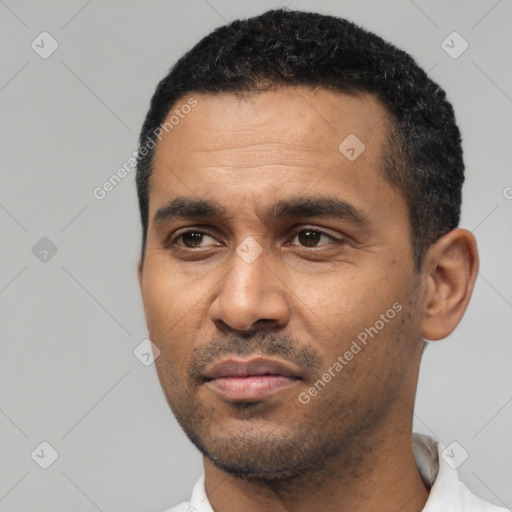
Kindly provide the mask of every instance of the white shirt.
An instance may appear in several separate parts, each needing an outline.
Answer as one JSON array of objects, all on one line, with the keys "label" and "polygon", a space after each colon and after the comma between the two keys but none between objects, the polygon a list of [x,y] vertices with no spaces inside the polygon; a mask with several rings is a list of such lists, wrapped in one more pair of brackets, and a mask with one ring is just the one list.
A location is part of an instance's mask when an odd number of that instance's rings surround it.
[{"label": "white shirt", "polygon": [[[413,433],[413,451],[416,463],[423,480],[430,488],[430,493],[422,512],[511,512],[510,510],[495,506],[483,500],[475,495],[459,480],[457,471],[444,461],[440,462],[444,447],[434,439],[422,434]],[[194,486],[190,501],[181,503],[165,512],[214,512],[206,495],[204,483],[204,475],[202,475]]]}]

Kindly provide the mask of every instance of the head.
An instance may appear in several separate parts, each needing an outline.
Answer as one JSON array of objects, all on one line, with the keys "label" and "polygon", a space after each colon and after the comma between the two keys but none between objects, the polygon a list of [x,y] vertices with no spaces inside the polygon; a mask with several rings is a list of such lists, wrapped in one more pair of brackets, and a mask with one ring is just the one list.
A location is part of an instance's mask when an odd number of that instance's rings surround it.
[{"label": "head", "polygon": [[[458,227],[464,169],[459,131],[445,94],[406,53],[346,20],[312,13],[271,11],[255,18],[236,21],[211,33],[180,59],[158,86],[141,132],[137,181],[143,235],[139,276],[150,337],[161,352],[155,363],[165,395],[184,431],[209,460],[226,471],[256,478],[282,479],[325,463],[327,454],[349,462],[360,456],[366,441],[389,428],[410,429],[418,370],[424,340],[447,337],[461,319],[470,298],[478,263],[474,237]],[[213,366],[227,357],[263,357],[288,367],[272,392],[238,395],[211,376]]]}]

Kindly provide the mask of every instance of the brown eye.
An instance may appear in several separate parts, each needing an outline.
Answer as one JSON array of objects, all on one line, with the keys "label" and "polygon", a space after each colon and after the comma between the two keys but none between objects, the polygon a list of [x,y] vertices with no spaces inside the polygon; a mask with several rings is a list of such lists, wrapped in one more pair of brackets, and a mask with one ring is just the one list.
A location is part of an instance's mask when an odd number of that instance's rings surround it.
[{"label": "brown eye", "polygon": [[[200,243],[203,242],[205,237],[214,238],[206,233],[199,231],[188,231],[182,233],[174,238],[169,245],[177,245],[182,247],[191,248],[199,248],[205,245]],[[183,243],[177,243],[180,239]]]},{"label": "brown eye", "polygon": [[183,241],[186,246],[191,247],[189,246],[195,247],[200,244],[201,240],[202,240],[203,234],[199,232],[188,232],[183,234],[182,233],[181,237]]},{"label": "brown eye", "polygon": [[[301,231],[296,234],[294,238],[297,238],[300,244],[306,247],[317,247],[322,237],[324,237],[330,240],[330,243],[338,241],[334,237],[320,230],[307,229]],[[328,245],[326,244],[319,244],[322,245]]]},{"label": "brown eye", "polygon": [[298,238],[301,243],[306,246],[316,246],[318,243],[321,237],[321,233],[317,231],[307,230],[309,231],[303,231],[298,234]]}]

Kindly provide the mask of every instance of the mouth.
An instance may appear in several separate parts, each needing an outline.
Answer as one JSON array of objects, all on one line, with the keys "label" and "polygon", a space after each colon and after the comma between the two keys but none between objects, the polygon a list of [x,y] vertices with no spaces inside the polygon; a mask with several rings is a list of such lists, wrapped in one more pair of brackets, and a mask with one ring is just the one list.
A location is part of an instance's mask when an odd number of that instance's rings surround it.
[{"label": "mouth", "polygon": [[300,371],[296,366],[286,362],[260,357],[253,357],[248,360],[231,357],[215,364],[207,369],[204,375],[204,380],[206,387],[219,394],[225,399],[235,401],[258,401],[273,396],[294,386],[302,379]]}]

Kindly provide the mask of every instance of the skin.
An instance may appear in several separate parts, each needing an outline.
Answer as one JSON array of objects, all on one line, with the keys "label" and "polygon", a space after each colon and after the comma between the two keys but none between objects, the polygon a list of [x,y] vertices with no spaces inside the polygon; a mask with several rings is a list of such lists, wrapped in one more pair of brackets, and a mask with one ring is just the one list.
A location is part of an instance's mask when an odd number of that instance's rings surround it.
[{"label": "skin", "polygon": [[[383,147],[389,124],[385,108],[371,94],[340,94],[320,88],[285,87],[242,97],[231,94],[195,94],[198,105],[157,144],[150,187],[146,259],[139,261],[138,276],[150,338],[161,352],[154,365],[167,400],[183,429],[204,455],[205,485],[209,500],[215,512],[243,511],[421,511],[429,495],[414,462],[411,445],[412,415],[424,338],[434,340],[446,337],[458,324],[468,304],[478,268],[477,246],[471,233],[462,229],[451,230],[428,249],[421,273],[414,272],[407,205],[398,192],[385,181],[381,165]],[[295,364],[302,378],[272,396],[242,404],[225,398],[199,379],[208,365],[232,354],[269,356]],[[333,197],[348,202],[368,220],[360,225],[347,218],[305,216],[275,219],[266,210],[277,201],[300,197]],[[395,303],[402,308],[306,405],[298,400],[346,352],[360,333],[377,322]],[[154,214],[177,197],[217,200],[225,210],[221,217],[175,218],[157,224]],[[367,146],[355,161],[348,160],[337,147],[350,134],[355,134]],[[262,253],[249,264],[235,249],[249,236],[261,247]],[[185,228],[205,234],[179,237]],[[306,234],[310,229],[323,230],[325,235]]]}]

